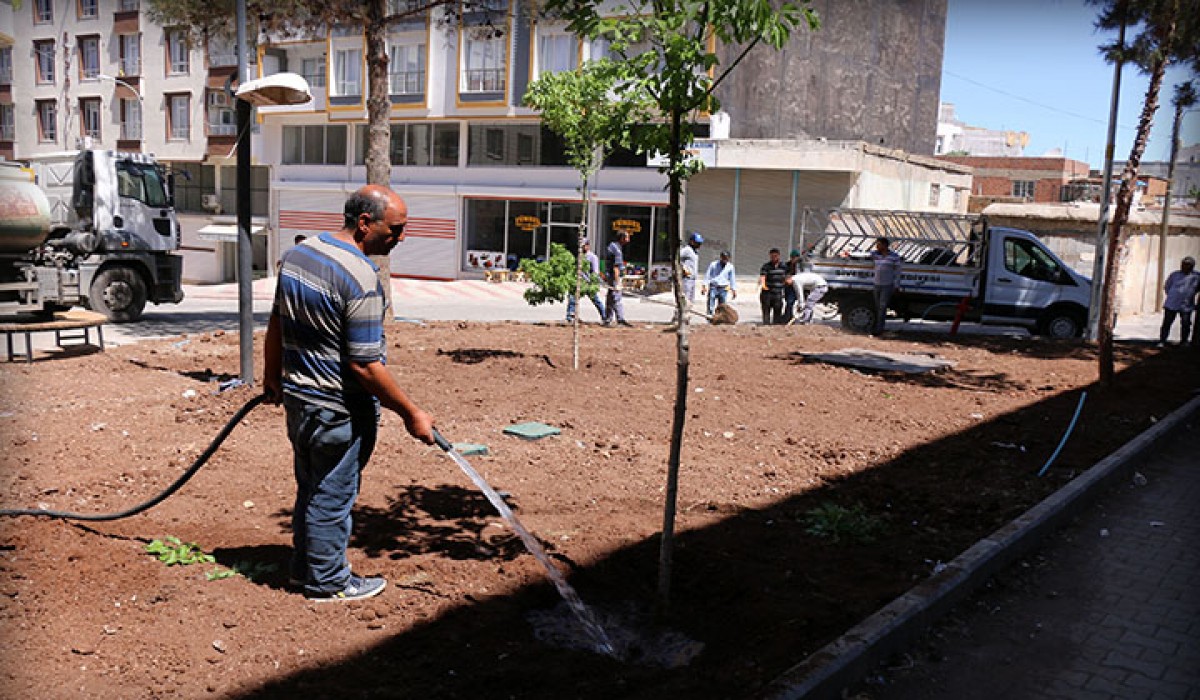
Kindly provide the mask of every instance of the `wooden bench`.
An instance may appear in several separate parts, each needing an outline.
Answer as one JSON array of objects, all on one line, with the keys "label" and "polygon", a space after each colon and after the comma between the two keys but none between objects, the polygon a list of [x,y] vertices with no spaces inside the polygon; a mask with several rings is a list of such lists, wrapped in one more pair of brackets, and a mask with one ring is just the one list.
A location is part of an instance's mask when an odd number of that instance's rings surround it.
[{"label": "wooden bench", "polygon": [[71,310],[55,313],[53,319],[40,320],[34,317],[23,320],[11,320],[0,322],[0,332],[6,336],[7,360],[11,363],[17,355],[14,351],[13,334],[23,335],[25,342],[24,354],[27,363],[32,361],[33,357],[32,334],[40,332],[55,332],[55,347],[64,348],[64,341],[82,341],[68,343],[72,345],[91,345],[90,330],[96,328],[97,344],[100,350],[104,351],[103,325],[109,321],[104,314],[83,310]]}]

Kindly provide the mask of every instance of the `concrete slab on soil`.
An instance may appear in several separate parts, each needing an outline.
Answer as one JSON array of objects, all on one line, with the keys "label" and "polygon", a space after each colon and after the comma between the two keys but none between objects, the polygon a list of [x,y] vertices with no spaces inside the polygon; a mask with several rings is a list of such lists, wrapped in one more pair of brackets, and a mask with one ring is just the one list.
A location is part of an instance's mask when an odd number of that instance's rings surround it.
[{"label": "concrete slab on soil", "polygon": [[912,374],[920,374],[954,366],[954,362],[936,357],[930,354],[910,353],[894,353],[858,348],[847,348],[836,352],[805,354],[804,359],[874,371],[894,371]]},{"label": "concrete slab on soil", "polygon": [[503,433],[513,435],[528,440],[534,440],[549,436],[561,434],[561,429],[539,422],[526,422],[509,426],[503,429]]},{"label": "concrete slab on soil", "polygon": [[452,448],[462,456],[485,456],[489,455],[489,449],[486,445],[471,443],[453,443]]}]

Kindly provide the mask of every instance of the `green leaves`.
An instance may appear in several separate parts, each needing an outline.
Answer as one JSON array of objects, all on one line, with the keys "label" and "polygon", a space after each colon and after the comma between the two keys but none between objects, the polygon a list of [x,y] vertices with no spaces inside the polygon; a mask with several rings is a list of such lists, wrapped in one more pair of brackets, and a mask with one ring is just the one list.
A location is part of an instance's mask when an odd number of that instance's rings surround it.
[{"label": "green leaves", "polygon": [[145,547],[146,552],[155,556],[167,566],[215,563],[215,558],[211,555],[204,552],[194,543],[184,543],[178,537],[170,536],[164,540],[156,539]]},{"label": "green leaves", "polygon": [[807,512],[801,519],[806,526],[806,532],[811,535],[830,540],[836,544],[844,541],[866,543],[874,541],[877,535],[885,529],[884,520],[870,513],[860,505],[847,507],[831,503],[825,503]]},{"label": "green leaves", "polygon": [[[524,297],[529,304],[535,306],[543,303],[564,301],[569,295],[575,293],[576,267],[576,258],[562,244],[551,243],[551,254],[549,259],[544,262],[527,259],[520,261],[520,270],[527,274],[533,286],[525,291]],[[584,280],[582,286],[582,295],[586,297],[598,290],[598,281],[589,278]]]}]

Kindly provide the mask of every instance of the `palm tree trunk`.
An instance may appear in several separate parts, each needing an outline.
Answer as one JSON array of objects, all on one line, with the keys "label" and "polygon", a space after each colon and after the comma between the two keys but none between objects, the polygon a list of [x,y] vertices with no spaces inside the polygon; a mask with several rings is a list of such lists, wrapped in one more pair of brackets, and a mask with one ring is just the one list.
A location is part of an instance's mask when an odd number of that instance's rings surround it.
[{"label": "palm tree trunk", "polygon": [[1116,207],[1110,229],[1105,261],[1104,290],[1101,301],[1098,332],[1099,350],[1099,379],[1104,385],[1111,386],[1114,379],[1113,330],[1115,323],[1115,313],[1119,256],[1124,246],[1123,226],[1127,222],[1131,208],[1136,178],[1153,123],[1153,118],[1158,106],[1158,98],[1168,59],[1160,56],[1152,65],[1149,84],[1134,143],[1128,160],[1124,168],[1116,200]]}]

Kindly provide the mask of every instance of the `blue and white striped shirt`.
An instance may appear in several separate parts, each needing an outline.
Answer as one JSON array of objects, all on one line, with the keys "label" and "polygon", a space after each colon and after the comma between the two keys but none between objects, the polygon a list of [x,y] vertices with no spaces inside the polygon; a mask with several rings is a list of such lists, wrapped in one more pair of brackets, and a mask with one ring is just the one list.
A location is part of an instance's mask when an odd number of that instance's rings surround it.
[{"label": "blue and white striped shirt", "polygon": [[374,405],[375,398],[361,386],[350,372],[349,363],[386,362],[386,346],[383,329],[385,300],[375,264],[353,245],[338,240],[329,233],[323,233],[289,250],[283,255],[273,310],[280,318],[282,335],[282,384],[284,394],[343,413],[364,410]]}]

